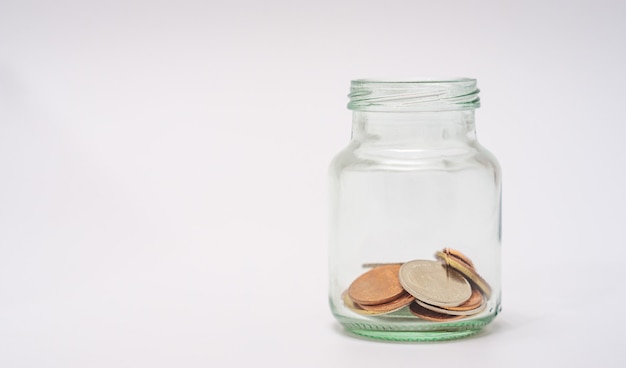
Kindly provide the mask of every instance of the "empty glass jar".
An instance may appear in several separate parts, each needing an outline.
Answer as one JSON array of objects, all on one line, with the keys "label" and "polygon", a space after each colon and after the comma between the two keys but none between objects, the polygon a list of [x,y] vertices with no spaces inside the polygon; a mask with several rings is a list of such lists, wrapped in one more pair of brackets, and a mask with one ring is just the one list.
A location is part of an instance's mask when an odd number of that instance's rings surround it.
[{"label": "empty glass jar", "polygon": [[348,146],[335,157],[330,166],[330,201],[329,296],[332,313],[346,330],[355,334],[377,339],[415,341],[446,340],[474,334],[493,320],[500,310],[501,176],[497,160],[476,140],[474,111],[480,104],[475,79],[460,78],[447,80],[419,81],[356,80],[351,83],[349,109],[353,110],[352,140]]}]

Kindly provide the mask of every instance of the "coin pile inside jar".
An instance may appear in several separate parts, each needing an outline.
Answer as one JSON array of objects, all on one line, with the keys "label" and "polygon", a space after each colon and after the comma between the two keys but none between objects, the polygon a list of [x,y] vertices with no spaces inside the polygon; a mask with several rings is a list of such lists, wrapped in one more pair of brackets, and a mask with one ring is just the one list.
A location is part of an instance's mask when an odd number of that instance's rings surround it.
[{"label": "coin pile inside jar", "polygon": [[491,289],[488,283],[478,274],[472,261],[457,250],[446,248],[434,254],[438,261],[428,260],[413,260],[405,263],[383,264],[367,264],[363,266],[373,268],[355,279],[342,296],[345,306],[357,313],[367,315],[378,315],[394,312],[407,306],[411,314],[422,319],[432,321],[450,321],[474,315],[484,310],[487,301],[491,295]]}]

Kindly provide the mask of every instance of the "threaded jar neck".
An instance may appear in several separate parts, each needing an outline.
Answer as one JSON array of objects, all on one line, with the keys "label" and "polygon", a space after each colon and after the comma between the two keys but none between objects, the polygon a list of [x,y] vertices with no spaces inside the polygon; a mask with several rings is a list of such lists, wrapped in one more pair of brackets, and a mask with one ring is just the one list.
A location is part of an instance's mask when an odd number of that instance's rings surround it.
[{"label": "threaded jar neck", "polygon": [[420,111],[450,111],[474,109],[480,107],[479,90],[475,79],[467,78],[456,78],[445,80],[410,80],[400,81],[365,79],[352,80],[351,84],[350,101],[347,108],[357,111],[399,112]]}]

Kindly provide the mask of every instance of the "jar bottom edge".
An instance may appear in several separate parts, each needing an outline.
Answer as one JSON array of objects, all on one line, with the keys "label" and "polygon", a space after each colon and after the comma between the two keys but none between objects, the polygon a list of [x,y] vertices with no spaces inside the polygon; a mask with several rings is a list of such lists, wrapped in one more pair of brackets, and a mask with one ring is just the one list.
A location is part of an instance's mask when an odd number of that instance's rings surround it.
[{"label": "jar bottom edge", "polygon": [[345,330],[350,334],[370,339],[376,340],[406,342],[428,342],[454,340],[474,335],[482,331],[485,326],[492,322],[496,315],[496,312],[478,319],[446,323],[435,323],[428,326],[422,325],[413,327],[409,325],[402,326],[394,325],[388,325],[377,323],[370,323],[360,320],[354,320],[337,316],[340,323]]}]

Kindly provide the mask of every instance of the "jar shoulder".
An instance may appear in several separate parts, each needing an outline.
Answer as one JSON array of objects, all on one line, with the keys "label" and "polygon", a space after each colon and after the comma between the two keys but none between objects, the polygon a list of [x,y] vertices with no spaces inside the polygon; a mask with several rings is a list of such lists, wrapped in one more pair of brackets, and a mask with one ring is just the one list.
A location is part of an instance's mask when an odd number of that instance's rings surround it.
[{"label": "jar shoulder", "polygon": [[489,170],[499,177],[501,171],[499,163],[494,154],[476,141],[466,144],[453,145],[442,147],[381,148],[375,149],[364,147],[358,142],[353,141],[333,158],[330,165],[330,175],[337,175],[345,171],[421,171],[426,170],[443,171],[474,170]]}]

